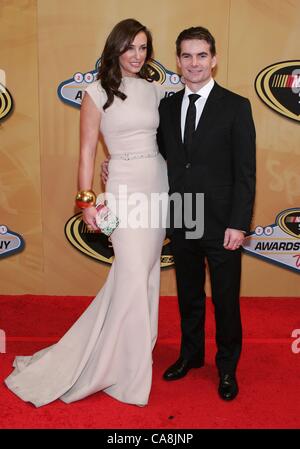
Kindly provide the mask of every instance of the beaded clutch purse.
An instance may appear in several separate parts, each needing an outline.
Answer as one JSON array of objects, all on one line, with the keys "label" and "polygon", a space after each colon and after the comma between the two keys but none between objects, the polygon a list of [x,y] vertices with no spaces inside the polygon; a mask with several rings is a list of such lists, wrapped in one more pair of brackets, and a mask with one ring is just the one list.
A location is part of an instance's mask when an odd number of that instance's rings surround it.
[{"label": "beaded clutch purse", "polygon": [[98,212],[96,216],[96,225],[100,228],[101,232],[108,236],[110,236],[114,230],[118,227],[119,223],[119,219],[116,216],[107,205],[106,201],[102,202],[98,201],[98,198],[95,206]]}]

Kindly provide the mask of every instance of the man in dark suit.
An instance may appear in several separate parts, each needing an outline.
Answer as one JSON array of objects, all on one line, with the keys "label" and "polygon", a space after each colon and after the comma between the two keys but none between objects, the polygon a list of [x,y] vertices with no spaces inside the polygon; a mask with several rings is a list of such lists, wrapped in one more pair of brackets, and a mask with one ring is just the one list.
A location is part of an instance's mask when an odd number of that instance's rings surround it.
[{"label": "man in dark suit", "polygon": [[205,350],[205,260],[207,260],[210,273],[212,296],[215,312],[217,353],[216,362],[220,378],[218,390],[220,397],[225,400],[233,400],[238,393],[236,370],[241,350],[242,338],[239,298],[241,267],[241,245],[245,235],[249,230],[252,215],[255,192],[255,132],[250,103],[247,99],[221,87],[213,80],[212,73],[216,63],[215,39],[206,28],[194,27],[181,32],[176,41],[177,61],[185,82],[185,89],[161,101],[160,109],[160,126],[158,132],[159,149],[167,161],[171,195],[177,192],[182,196],[187,193],[192,195],[193,215],[199,205],[195,194],[204,193],[204,232],[202,238],[194,238],[188,233],[185,224],[180,228],[173,225],[171,238],[175,262],[182,335],[179,359],[165,371],[163,378],[168,381],[180,379],[192,368],[198,368],[204,366]]}]

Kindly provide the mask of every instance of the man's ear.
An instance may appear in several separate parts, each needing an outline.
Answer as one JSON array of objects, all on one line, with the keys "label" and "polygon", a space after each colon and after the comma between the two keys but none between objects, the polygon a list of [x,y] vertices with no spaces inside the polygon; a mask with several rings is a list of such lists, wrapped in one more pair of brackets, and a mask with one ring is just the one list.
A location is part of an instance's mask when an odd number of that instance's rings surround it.
[{"label": "man's ear", "polygon": [[217,64],[217,56],[215,56],[217,55],[213,56],[212,61],[212,68],[215,68]]}]

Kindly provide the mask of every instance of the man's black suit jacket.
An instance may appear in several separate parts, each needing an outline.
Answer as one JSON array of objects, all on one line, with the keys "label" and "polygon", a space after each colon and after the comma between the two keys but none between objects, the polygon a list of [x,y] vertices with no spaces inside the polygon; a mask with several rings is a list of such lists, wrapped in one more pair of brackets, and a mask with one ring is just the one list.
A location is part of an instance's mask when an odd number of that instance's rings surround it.
[{"label": "man's black suit jacket", "polygon": [[255,190],[255,130],[249,100],[221,87],[216,82],[207,100],[194,135],[193,143],[188,154],[182,142],[181,131],[181,107],[184,90],[162,100],[160,106],[160,123],[157,136],[160,151],[167,161],[170,193],[204,193],[204,239],[223,239],[225,228],[232,228],[248,232],[252,218]]}]

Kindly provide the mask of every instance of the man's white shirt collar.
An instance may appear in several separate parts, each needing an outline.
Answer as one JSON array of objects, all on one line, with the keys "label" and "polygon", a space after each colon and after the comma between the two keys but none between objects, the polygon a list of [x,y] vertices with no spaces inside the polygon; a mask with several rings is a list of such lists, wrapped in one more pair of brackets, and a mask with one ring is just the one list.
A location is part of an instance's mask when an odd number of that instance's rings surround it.
[{"label": "man's white shirt collar", "polygon": [[195,129],[197,127],[208,97],[215,83],[213,78],[211,78],[208,83],[196,92],[192,92],[186,85],[185,90],[182,102],[181,111],[181,128],[182,142],[184,139],[184,131],[187,112],[189,104],[189,100],[188,95],[196,93],[201,96],[195,103],[196,108],[196,112]]},{"label": "man's white shirt collar", "polygon": [[188,97],[188,95],[193,94],[197,94],[201,96],[203,98],[207,99],[215,83],[213,78],[211,78],[209,82],[204,86],[201,88],[196,92],[191,91],[187,85],[185,86],[185,90],[184,97]]}]

